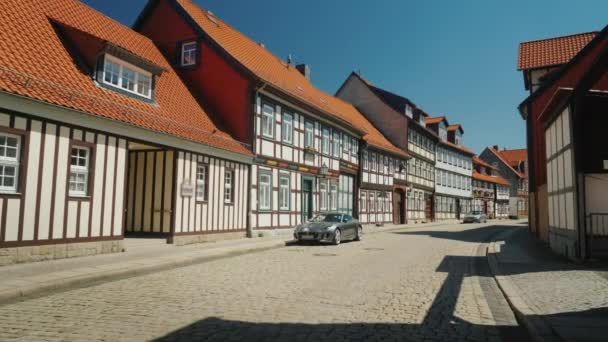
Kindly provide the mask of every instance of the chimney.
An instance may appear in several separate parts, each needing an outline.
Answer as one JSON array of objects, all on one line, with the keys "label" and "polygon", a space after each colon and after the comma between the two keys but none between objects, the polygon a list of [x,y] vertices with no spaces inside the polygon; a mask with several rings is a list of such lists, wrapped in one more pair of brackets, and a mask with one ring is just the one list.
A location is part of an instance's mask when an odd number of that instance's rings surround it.
[{"label": "chimney", "polygon": [[493,148],[495,151],[499,151],[499,146],[498,145],[494,145]]},{"label": "chimney", "polygon": [[310,66],[306,64],[298,64],[296,67],[296,68],[306,79],[310,81],[311,75],[311,73]]}]

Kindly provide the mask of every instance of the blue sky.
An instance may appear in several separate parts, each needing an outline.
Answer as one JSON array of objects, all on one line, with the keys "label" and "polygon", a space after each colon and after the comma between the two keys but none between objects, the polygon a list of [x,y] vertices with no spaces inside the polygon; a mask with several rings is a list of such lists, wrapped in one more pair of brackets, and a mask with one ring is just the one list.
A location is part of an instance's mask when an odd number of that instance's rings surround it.
[{"label": "blue sky", "polygon": [[[463,124],[465,144],[479,154],[484,147],[497,144],[509,148],[525,147],[525,126],[515,107],[526,97],[521,73],[516,71],[518,42],[574,33],[601,30],[608,22],[605,15],[608,9],[608,2],[604,0],[574,1],[569,0],[501,1],[475,0],[447,0],[421,1],[385,0],[368,1],[336,0],[278,1],[194,0],[199,4],[256,41],[261,41],[275,54],[283,58],[292,53],[297,63],[311,64],[313,84],[332,95],[352,70],[361,70],[363,76],[374,84],[408,98],[432,115],[446,115],[450,123]],[[131,25],[148,0],[84,0],[87,4],[125,24]]]}]

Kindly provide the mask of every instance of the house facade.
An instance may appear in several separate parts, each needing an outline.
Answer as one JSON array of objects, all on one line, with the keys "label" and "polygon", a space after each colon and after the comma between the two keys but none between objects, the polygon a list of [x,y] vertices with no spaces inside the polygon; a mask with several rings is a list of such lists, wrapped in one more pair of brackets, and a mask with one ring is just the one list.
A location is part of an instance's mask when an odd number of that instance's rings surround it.
[{"label": "house facade", "polygon": [[405,180],[396,179],[392,196],[402,196],[405,190],[406,215],[408,222],[415,222],[430,221],[434,219],[433,204],[433,198],[435,179],[435,146],[438,139],[436,135],[425,127],[425,119],[428,115],[418,108],[410,101],[400,96],[374,86],[365,80],[358,74],[352,73],[345,81],[337,92],[336,96],[351,103],[389,140],[396,146],[408,152],[411,157],[406,164],[407,176]]},{"label": "house facade", "polygon": [[504,149],[500,150],[496,144],[495,146],[486,148],[479,156],[482,160],[491,165],[498,170],[498,174],[509,182],[510,186],[509,195],[509,216],[524,218],[528,216],[528,164],[527,149],[521,149],[510,150]]},{"label": "house facade", "polygon": [[[2,21],[11,23],[9,31],[3,33],[3,44],[11,48],[11,56],[0,55],[0,132],[2,175],[0,194],[0,264],[34,261],[122,251],[124,236],[131,234],[152,234],[164,236],[168,242],[178,244],[232,237],[245,237],[248,227],[246,190],[249,186],[249,167],[253,157],[249,149],[218,128],[191,94],[163,55],[149,39],[76,1],[5,1],[0,5]],[[38,45],[34,50],[30,41],[22,37],[37,37]],[[219,200],[207,201],[214,195]]]},{"label": "house facade", "polygon": [[472,206],[471,210],[484,213],[488,218],[497,219],[506,219],[509,215],[509,197],[510,183],[498,175],[498,169],[475,156],[472,163],[474,168],[472,173],[473,195]]},{"label": "house facade", "polygon": [[[361,171],[360,161],[365,153],[380,159],[407,159],[407,153],[389,142],[351,105],[314,87],[310,79],[310,67],[306,65],[294,65],[275,56],[261,44],[254,42],[209,12],[188,1],[160,0],[149,2],[135,24],[135,28],[154,41],[167,56],[175,56],[173,63],[180,75],[201,102],[207,104],[219,122],[241,142],[250,145],[255,158],[251,170],[250,203],[252,228],[256,230],[289,228],[320,213],[332,211],[340,211],[359,218],[361,204],[365,207],[365,214],[362,218],[365,223],[382,223],[392,221],[393,196],[386,191],[392,189],[393,180],[388,171],[369,168]],[[368,200],[362,204],[356,199],[361,195],[360,188],[364,185]]]},{"label": "house facade", "polygon": [[[601,147],[606,139],[602,131],[606,124],[605,114],[608,102],[604,99],[608,86],[605,69],[608,52],[608,26],[601,31],[521,43],[517,68],[523,72],[526,87],[531,93],[519,106],[520,113],[526,121],[528,129],[528,145],[530,150],[531,176],[530,190],[536,195],[531,199],[531,208],[534,215],[531,221],[531,229],[541,239],[548,242],[553,250],[568,257],[579,259],[608,257],[608,208],[607,187],[608,157]],[[550,73],[539,81],[536,87],[529,87],[528,83],[535,71],[541,68],[551,69]]]},{"label": "house facade", "polygon": [[435,197],[435,216],[437,220],[456,219],[461,219],[466,213],[470,212],[472,203],[472,185],[471,178],[473,166],[472,162],[473,152],[463,146],[463,139],[464,131],[460,125],[450,125],[445,117],[441,116],[440,117],[426,118],[427,127],[434,132],[439,138],[439,142],[436,148],[436,158]]}]

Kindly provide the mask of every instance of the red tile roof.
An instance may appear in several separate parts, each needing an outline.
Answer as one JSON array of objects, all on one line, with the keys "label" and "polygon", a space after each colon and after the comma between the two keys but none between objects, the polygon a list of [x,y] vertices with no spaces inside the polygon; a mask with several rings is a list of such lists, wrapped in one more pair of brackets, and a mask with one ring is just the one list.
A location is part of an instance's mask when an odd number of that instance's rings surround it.
[{"label": "red tile roof", "polygon": [[453,131],[458,129],[462,131],[464,131],[461,125],[459,124],[451,124],[453,125],[449,125],[447,129],[449,130],[447,131]]},{"label": "red tile roof", "polygon": [[408,156],[406,152],[398,148],[388,141],[354,106],[316,88],[293,66],[289,66],[286,62],[274,55],[267,49],[230,26],[210,12],[201,8],[188,0],[177,0],[177,2],[200,28],[214,41],[239,63],[260,79],[317,109],[334,117],[366,133],[363,139],[373,146],[404,157]]},{"label": "red tile roof", "polygon": [[478,164],[482,166],[496,170],[497,170],[497,168],[488,163],[481,159],[477,157],[473,157],[473,162],[474,164]]},{"label": "red tile roof", "polygon": [[492,176],[479,173],[478,172],[474,170],[472,176],[473,179],[483,181],[509,186],[512,185],[507,180],[499,176]]},{"label": "red tile roof", "polygon": [[518,171],[519,162],[527,160],[527,149],[503,150],[504,151],[495,150],[493,147],[488,149],[495,154],[500,160],[512,170],[515,174],[521,178],[526,178],[529,176],[526,174]]},{"label": "red tile roof", "polygon": [[598,32],[583,33],[553,38],[520,43],[518,57],[518,70],[525,70],[560,65],[568,62],[584,47],[596,36]]},{"label": "red tile roof", "polygon": [[425,120],[426,124],[429,125],[438,123],[442,121],[447,121],[445,117],[446,116],[441,116],[437,117],[426,117]]},{"label": "red tile roof", "polygon": [[475,153],[471,150],[466,147],[461,145],[457,145],[449,141],[440,140],[440,144],[441,143],[450,147],[454,148],[471,155],[475,155]]},{"label": "red tile roof", "polygon": [[[222,149],[247,155],[251,154],[248,148],[218,129],[188,90],[152,41],[121,24],[77,1],[69,0],[2,0],[0,4],[0,78],[0,90],[119,121],[143,128],[176,136]],[[97,86],[89,73],[83,71],[75,62],[73,56],[62,42],[62,38],[53,27],[52,22],[70,30],[75,30],[94,40],[113,44],[165,70],[156,78],[155,105]]]}]

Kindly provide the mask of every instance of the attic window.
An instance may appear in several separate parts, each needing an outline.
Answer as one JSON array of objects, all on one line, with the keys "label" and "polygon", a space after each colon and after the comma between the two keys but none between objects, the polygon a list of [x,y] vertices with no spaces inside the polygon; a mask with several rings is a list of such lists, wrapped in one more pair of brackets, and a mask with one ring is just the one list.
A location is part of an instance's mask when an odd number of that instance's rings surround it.
[{"label": "attic window", "polygon": [[152,74],[131,64],[110,55],[106,54],[104,60],[103,70],[101,79],[104,84],[114,88],[149,99],[152,97]]},{"label": "attic window", "polygon": [[208,13],[207,17],[209,20],[210,21],[216,25],[219,26],[219,25],[216,19],[213,15],[209,14]]},{"label": "attic window", "polygon": [[195,41],[189,41],[191,42],[186,42],[182,44],[181,49],[181,66],[191,66],[196,64],[197,58],[197,42]]}]

